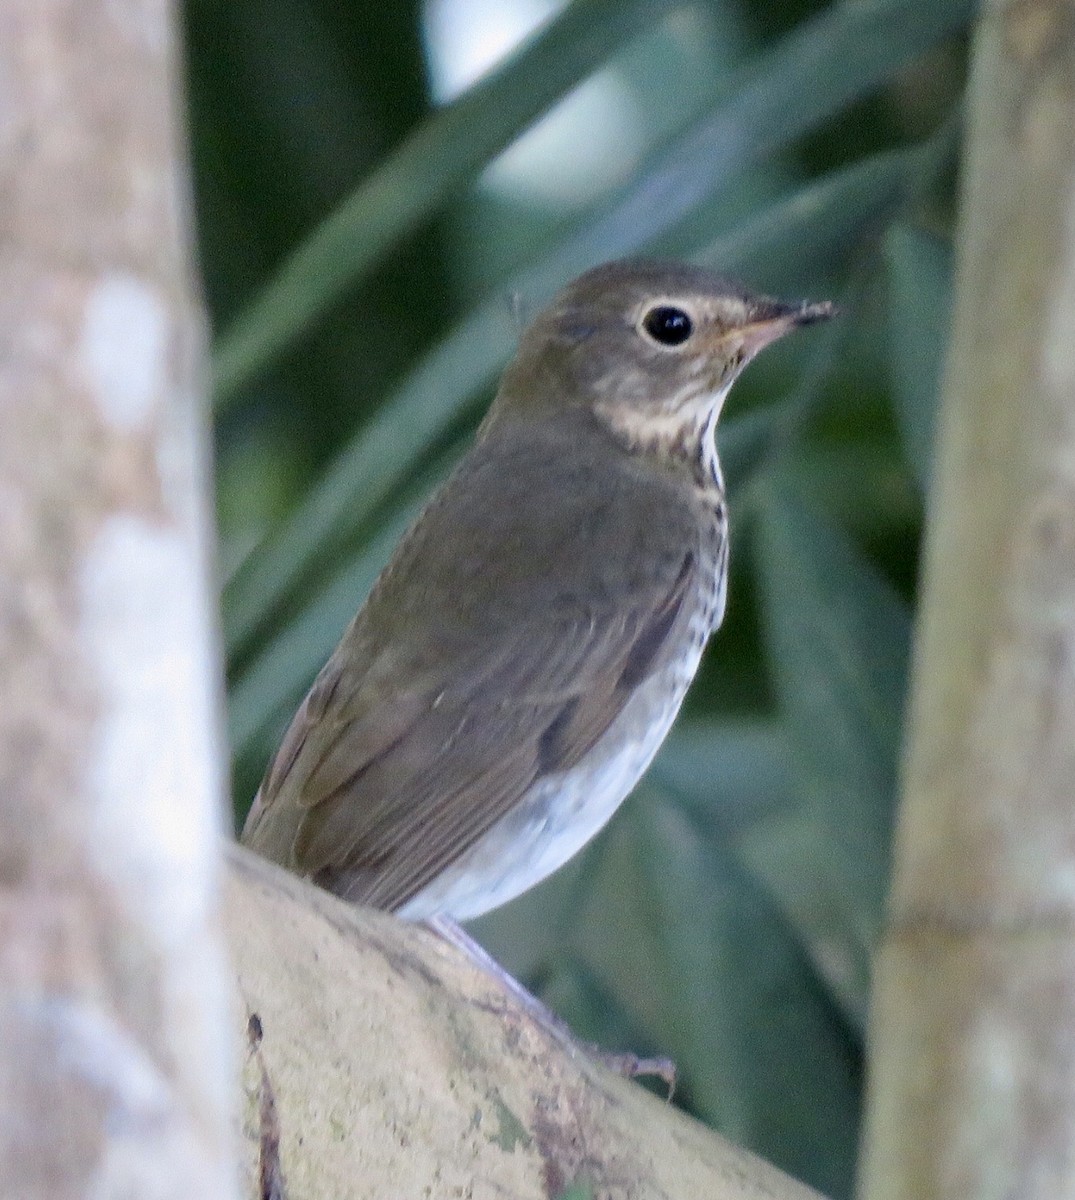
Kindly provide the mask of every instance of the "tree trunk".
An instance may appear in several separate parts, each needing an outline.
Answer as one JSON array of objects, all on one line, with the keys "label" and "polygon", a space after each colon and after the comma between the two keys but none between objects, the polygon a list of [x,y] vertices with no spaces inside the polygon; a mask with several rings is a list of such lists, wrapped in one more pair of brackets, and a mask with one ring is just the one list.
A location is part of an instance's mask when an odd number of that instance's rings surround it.
[{"label": "tree trunk", "polygon": [[203,379],[201,316],[191,287],[185,185],[177,113],[173,12],[163,0],[131,4],[83,0],[8,0],[0,12],[2,266],[0,270],[0,900],[0,1194],[25,1200],[41,1197],[226,1197],[233,1194],[229,1115],[234,1075],[226,1024],[227,980],[217,916],[217,847],[221,796],[218,662],[210,617],[204,424],[196,393]]},{"label": "tree trunk", "polygon": [[979,31],[972,85],[955,324],[944,396],[910,719],[910,738],[888,929],[878,963],[871,1031],[872,1060],[862,1194],[870,1200],[1019,1196],[1021,1200],[1075,1195],[1075,515],[1075,6],[1068,0],[987,5]]}]

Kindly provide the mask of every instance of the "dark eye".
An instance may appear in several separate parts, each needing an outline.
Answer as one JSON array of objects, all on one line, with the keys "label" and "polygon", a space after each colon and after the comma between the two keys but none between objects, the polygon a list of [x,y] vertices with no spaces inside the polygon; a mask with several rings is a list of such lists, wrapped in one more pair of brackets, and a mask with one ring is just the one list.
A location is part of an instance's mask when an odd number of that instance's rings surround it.
[{"label": "dark eye", "polygon": [[661,345],[676,346],[683,344],[693,333],[693,323],[689,315],[680,308],[667,305],[662,305],[653,308],[646,313],[642,321],[642,326],[648,335]]}]

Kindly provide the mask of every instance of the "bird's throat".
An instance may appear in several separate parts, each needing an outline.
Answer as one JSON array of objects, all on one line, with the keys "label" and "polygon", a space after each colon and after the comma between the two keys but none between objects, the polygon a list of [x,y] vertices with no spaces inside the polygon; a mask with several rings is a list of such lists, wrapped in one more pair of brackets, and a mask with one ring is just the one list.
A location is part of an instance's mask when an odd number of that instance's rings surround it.
[{"label": "bird's throat", "polygon": [[679,404],[650,411],[610,403],[596,405],[597,416],[619,442],[631,453],[658,463],[663,467],[688,471],[697,486],[707,491],[714,488],[723,493],[723,479],[718,457],[715,438],[716,426],[727,390],[720,393],[703,395]]}]

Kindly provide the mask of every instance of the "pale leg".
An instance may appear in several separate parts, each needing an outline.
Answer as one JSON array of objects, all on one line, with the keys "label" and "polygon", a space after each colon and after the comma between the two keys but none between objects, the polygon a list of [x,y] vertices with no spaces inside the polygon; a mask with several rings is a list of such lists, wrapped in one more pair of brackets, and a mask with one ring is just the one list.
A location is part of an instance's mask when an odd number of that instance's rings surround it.
[{"label": "pale leg", "polygon": [[613,1053],[579,1041],[565,1023],[496,962],[459,924],[445,914],[437,914],[426,919],[425,924],[443,939],[458,948],[473,962],[499,983],[530,1017],[572,1053],[581,1052],[594,1057],[616,1072],[628,1078],[648,1076],[660,1078],[668,1087],[668,1099],[672,1097],[676,1080],[676,1068],[671,1060],[664,1057],[644,1058],[628,1053]]}]

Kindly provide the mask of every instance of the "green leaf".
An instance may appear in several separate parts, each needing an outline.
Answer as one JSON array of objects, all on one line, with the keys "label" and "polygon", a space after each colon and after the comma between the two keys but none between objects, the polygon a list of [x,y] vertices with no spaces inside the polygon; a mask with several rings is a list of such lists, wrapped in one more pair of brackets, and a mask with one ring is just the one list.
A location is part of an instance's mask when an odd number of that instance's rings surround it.
[{"label": "green leaf", "polygon": [[812,514],[788,478],[773,478],[764,492],[759,507],[755,548],[762,590],[767,649],[807,817],[803,855],[814,858],[817,871],[827,873],[837,928],[817,931],[825,941],[814,950],[832,985],[858,1020],[864,1012],[872,947],[879,928],[887,885],[890,831],[895,800],[911,617],[903,601],[839,530]]},{"label": "green leaf", "polygon": [[508,60],[452,102],[433,114],[297,248],[272,280],[221,338],[214,356],[215,400],[221,411],[256,373],[263,369],[366,272],[563,95],[598,68],[622,45],[673,7],[673,0],[577,0]]},{"label": "green leaf", "polygon": [[648,241],[718,192],[715,179],[725,186],[750,163],[779,149],[843,110],[971,18],[976,8],[975,0],[951,0],[939,4],[924,0],[886,0],[865,4],[855,0],[844,0],[801,24],[785,38],[737,71],[724,89],[725,99],[684,133],[652,166],[643,169],[625,197],[577,239],[577,246],[605,252],[591,255],[590,260],[624,252],[639,244],[638,229],[647,230]]},{"label": "green leaf", "polygon": [[782,466],[813,510],[826,515],[861,540],[909,533],[917,535],[921,513],[921,496],[901,457],[895,431],[875,428],[844,442],[800,444],[794,457]]},{"label": "green leaf", "polygon": [[692,819],[722,831],[724,837],[733,838],[742,830],[787,807],[794,796],[785,731],[771,719],[697,720],[676,723],[647,775],[647,781],[676,798]]},{"label": "green leaf", "polygon": [[483,388],[491,386],[514,344],[516,332],[507,301],[496,300],[484,304],[412,369],[403,383],[316,482],[298,507],[256,551],[252,552],[223,591],[223,629],[228,658],[235,657],[279,606],[288,592],[318,558],[327,558],[330,551],[370,518],[418,460],[443,436],[466,403]]},{"label": "green leaf", "polygon": [[[490,157],[590,66],[600,61],[631,26],[624,12],[625,0],[578,0],[526,55],[508,64],[421,128],[377,175],[367,191],[361,188],[306,241],[217,347],[214,365],[218,402],[232,395],[285,349],[382,254]],[[846,0],[808,21],[733,76],[720,103],[672,144],[604,215],[572,239],[521,291],[529,297],[543,298],[556,283],[595,261],[634,251],[717,192],[751,161],[777,149],[844,108],[972,17],[974,0],[889,0],[868,4]],[[567,50],[575,34],[562,31],[574,14],[581,28],[599,31],[578,59]],[[609,26],[577,12],[588,4],[608,9]],[[471,124],[489,130],[486,137],[473,136]],[[570,69],[561,74],[556,60],[569,61]]]},{"label": "green leaf", "polygon": [[904,442],[907,459],[923,492],[928,491],[931,473],[935,425],[952,307],[953,266],[950,242],[914,226],[902,224],[889,229],[884,240],[884,255],[889,285],[890,384],[896,401],[895,411]]},{"label": "green leaf", "polygon": [[657,1050],[674,1058],[690,1108],[724,1134],[833,1196],[850,1195],[858,1115],[859,1049],[854,1035],[845,1027],[793,931],[772,902],[729,853],[718,830],[709,834],[648,788],[610,827],[607,847],[586,899],[574,911],[569,945],[613,993],[629,1000],[636,1019],[645,1021]]},{"label": "green leaf", "polygon": [[828,275],[859,247],[863,238],[884,229],[892,215],[919,191],[922,179],[930,177],[955,155],[956,146],[947,127],[919,145],[881,152],[789,190],[784,197],[715,238],[692,257],[699,263],[733,275],[749,271],[753,278],[772,278],[783,287],[808,280],[816,284],[820,273]]},{"label": "green leaf", "polygon": [[418,510],[414,505],[397,514],[377,535],[311,602],[284,627],[230,684],[228,709],[229,735],[235,757],[243,757],[271,722],[287,715],[297,705],[367,595],[401,535]]},{"label": "green leaf", "polygon": [[[812,848],[824,834],[815,815],[802,805],[793,755],[785,727],[769,719],[695,721],[673,731],[646,778],[706,835],[717,839],[744,871],[773,899],[811,958],[820,976],[828,981],[835,967],[848,959],[846,925],[843,916],[846,898],[831,869],[822,869]],[[862,1009],[858,1003],[848,1013],[857,1027],[861,1027]],[[845,1004],[846,988],[834,988],[834,1003]],[[835,973],[846,977],[846,967]]]}]

